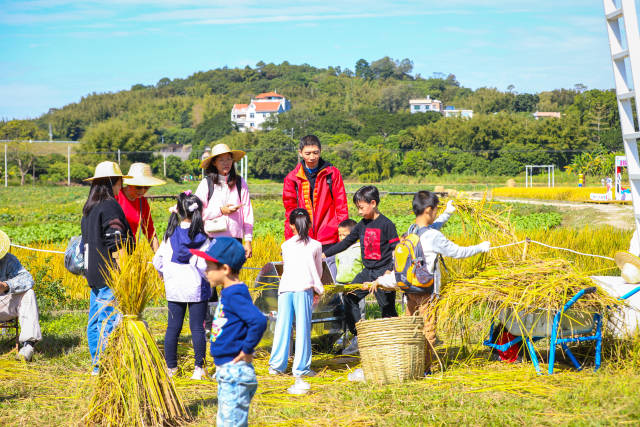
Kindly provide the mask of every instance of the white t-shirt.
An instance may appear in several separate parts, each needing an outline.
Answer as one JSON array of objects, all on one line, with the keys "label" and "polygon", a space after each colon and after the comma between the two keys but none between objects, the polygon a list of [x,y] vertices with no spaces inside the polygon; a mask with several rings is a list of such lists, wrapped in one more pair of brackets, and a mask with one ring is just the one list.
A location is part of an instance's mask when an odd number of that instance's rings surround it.
[{"label": "white t-shirt", "polygon": [[302,291],[313,288],[315,293],[321,295],[325,292],[321,281],[322,269],[322,247],[321,243],[313,239],[309,239],[307,243],[302,242],[296,234],[281,245],[283,262],[284,265],[278,293]]}]

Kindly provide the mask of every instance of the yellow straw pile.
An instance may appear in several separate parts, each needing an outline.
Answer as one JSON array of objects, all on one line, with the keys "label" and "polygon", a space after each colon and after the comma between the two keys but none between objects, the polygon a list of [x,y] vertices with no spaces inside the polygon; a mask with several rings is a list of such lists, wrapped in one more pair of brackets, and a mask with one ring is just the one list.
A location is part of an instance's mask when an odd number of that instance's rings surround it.
[{"label": "yellow straw pile", "polygon": [[100,371],[85,422],[92,425],[119,426],[179,425],[190,418],[176,391],[173,383],[167,374],[165,362],[154,340],[140,316],[144,308],[154,292],[153,284],[158,275],[150,262],[152,253],[140,243],[129,253],[124,253],[120,260],[120,268],[111,265],[107,284],[114,292],[117,310],[123,317],[109,337],[107,346],[100,358]]}]

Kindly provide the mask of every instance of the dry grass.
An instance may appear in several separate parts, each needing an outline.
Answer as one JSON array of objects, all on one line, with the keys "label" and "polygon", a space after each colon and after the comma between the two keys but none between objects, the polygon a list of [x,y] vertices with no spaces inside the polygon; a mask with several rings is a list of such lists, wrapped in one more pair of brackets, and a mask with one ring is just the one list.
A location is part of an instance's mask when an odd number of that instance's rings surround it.
[{"label": "dry grass", "polygon": [[601,187],[532,187],[527,188],[519,187],[499,187],[491,190],[491,196],[496,197],[536,199],[567,201],[575,201],[582,202],[590,200],[590,193],[606,193],[605,188]]}]

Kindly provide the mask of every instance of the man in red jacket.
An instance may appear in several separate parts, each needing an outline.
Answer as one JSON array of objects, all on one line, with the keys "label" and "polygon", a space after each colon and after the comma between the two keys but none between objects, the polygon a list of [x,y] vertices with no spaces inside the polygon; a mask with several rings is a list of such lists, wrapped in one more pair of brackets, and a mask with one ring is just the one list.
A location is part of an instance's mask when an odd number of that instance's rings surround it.
[{"label": "man in red jacket", "polygon": [[[294,209],[300,207],[308,211],[312,221],[312,228],[309,233],[310,237],[320,242],[325,249],[338,241],[338,224],[349,217],[345,187],[339,170],[335,167],[321,158],[321,143],[315,135],[307,135],[300,140],[299,149],[299,154],[302,160],[285,178],[283,189],[283,202],[285,209],[285,239],[289,239],[293,234],[288,223],[289,214]],[[327,264],[335,277],[335,262],[331,259],[327,259]]]}]

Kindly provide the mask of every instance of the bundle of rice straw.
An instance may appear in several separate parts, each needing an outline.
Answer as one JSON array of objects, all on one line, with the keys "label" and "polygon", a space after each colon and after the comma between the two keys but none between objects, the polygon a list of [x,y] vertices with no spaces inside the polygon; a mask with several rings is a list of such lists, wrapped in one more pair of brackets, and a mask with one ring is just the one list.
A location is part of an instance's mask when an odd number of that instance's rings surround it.
[{"label": "bundle of rice straw", "polygon": [[116,301],[116,308],[122,318],[109,337],[107,346],[100,358],[100,370],[88,413],[85,418],[87,424],[109,426],[125,426],[174,425],[183,424],[189,418],[186,410],[177,393],[173,383],[168,376],[164,359],[151,335],[140,316],[153,291],[153,285],[158,275],[151,263],[152,253],[140,243],[129,253],[124,253],[121,258],[120,269],[112,265],[109,269],[107,284],[113,291]]},{"label": "bundle of rice straw", "polygon": [[[437,303],[437,307],[439,327],[451,331],[459,327],[461,319],[469,319],[480,312],[486,329],[492,319],[499,319],[506,324],[513,324],[527,336],[532,336],[539,322],[550,323],[555,312],[560,311],[566,302],[579,291],[595,285],[588,277],[576,272],[569,262],[561,259],[518,261],[505,269],[505,265],[489,267],[469,277],[456,279],[448,283]],[[619,305],[619,301],[599,289],[594,293],[586,294],[574,304],[570,311],[562,313],[569,323],[578,328],[584,319],[581,313],[603,313],[607,308]]]},{"label": "bundle of rice straw", "polygon": [[[595,285],[586,274],[579,273],[568,260],[543,258],[538,251],[531,251],[524,258],[522,244],[494,250],[473,259],[450,262],[454,267],[444,274],[445,278],[440,297],[434,308],[438,316],[438,327],[448,334],[462,333],[464,342],[468,340],[468,334],[474,330],[486,335],[492,320],[499,319],[504,323],[515,324],[525,335],[529,335],[539,322],[549,322],[555,312],[561,310],[564,304],[578,291]],[[476,243],[488,239],[493,247],[518,242],[513,224],[509,221],[511,208],[489,202],[484,197],[481,201],[459,200],[455,202],[467,238]],[[596,293],[586,295],[575,304],[570,313],[562,314],[569,324],[578,325],[583,319],[575,313],[603,313],[605,309],[620,303],[598,288]],[[474,317],[474,328],[469,322]]]}]

